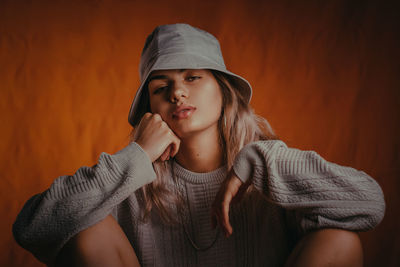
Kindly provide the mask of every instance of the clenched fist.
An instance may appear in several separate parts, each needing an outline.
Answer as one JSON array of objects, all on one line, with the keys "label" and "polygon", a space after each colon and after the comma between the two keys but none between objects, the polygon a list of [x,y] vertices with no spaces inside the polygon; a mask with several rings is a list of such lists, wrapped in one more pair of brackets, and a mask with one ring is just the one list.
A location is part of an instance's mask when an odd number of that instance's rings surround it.
[{"label": "clenched fist", "polygon": [[152,162],[156,161],[158,158],[162,161],[168,160],[170,157],[174,157],[177,153],[179,149],[180,144],[180,140],[169,127],[166,122],[164,122],[159,114],[146,113],[142,118],[139,124],[136,129],[134,137],[134,141],[147,153]]}]

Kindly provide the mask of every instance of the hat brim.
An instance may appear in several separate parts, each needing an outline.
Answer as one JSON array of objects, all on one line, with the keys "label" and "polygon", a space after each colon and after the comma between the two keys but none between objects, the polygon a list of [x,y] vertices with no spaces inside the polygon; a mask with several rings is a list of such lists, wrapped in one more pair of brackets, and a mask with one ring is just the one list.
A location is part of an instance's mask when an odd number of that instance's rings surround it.
[{"label": "hat brim", "polygon": [[172,54],[165,54],[158,57],[152,65],[148,69],[143,77],[140,85],[136,93],[133,101],[130,108],[128,119],[129,123],[133,126],[135,126],[135,122],[139,120],[135,119],[137,108],[138,108],[144,86],[150,74],[154,71],[159,70],[182,69],[207,69],[216,70],[224,73],[230,75],[235,82],[239,84],[237,88],[245,100],[249,103],[252,95],[252,89],[250,84],[247,80],[240,76],[227,70],[225,66],[222,66],[216,63],[211,61],[207,58],[203,56],[191,53],[192,54],[184,53],[176,53]]}]

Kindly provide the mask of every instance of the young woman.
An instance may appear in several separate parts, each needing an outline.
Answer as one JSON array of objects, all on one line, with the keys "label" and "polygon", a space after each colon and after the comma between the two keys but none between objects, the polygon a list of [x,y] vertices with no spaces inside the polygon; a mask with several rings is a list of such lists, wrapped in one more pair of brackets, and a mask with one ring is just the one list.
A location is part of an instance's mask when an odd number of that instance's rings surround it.
[{"label": "young woman", "polygon": [[378,184],[364,172],[328,162],[312,151],[303,151],[288,147],[274,135],[266,120],[254,114],[250,108],[251,88],[247,80],[226,70],[218,42],[211,34],[186,24],[160,25],[147,37],[140,63],[141,84],[131,107],[128,121],[133,125],[132,143],[112,156],[102,152],[97,164],[91,167],[81,167],[74,175],[58,177],[48,190],[29,199],[13,225],[13,233],[18,243],[33,253],[38,259],[51,266],[139,266],[195,266],[322,266],[362,266],[362,253],[360,241],[355,232],[368,230],[376,226],[383,218],[385,206],[382,192]]}]

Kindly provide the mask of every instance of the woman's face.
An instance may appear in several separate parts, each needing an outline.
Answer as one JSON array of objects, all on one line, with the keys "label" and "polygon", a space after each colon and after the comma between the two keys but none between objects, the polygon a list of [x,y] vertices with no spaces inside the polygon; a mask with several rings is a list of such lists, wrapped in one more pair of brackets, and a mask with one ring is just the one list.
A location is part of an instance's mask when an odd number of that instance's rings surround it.
[{"label": "woman's face", "polygon": [[222,108],[222,94],[218,83],[211,72],[212,71],[206,70],[182,69],[184,70],[160,70],[152,72],[148,79],[148,86],[150,101],[150,105],[152,113],[158,113],[174,132],[180,138],[190,137],[194,134],[207,130],[218,131],[218,122]]}]

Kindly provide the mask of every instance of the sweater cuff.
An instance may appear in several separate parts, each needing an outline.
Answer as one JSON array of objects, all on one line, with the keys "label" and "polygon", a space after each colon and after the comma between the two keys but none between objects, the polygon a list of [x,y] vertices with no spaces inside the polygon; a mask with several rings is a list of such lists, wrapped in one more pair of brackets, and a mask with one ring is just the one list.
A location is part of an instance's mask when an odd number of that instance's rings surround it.
[{"label": "sweater cuff", "polygon": [[112,157],[117,163],[119,168],[126,171],[127,175],[134,178],[138,184],[137,186],[140,187],[153,181],[156,179],[156,174],[153,167],[152,163],[148,155],[136,142],[132,142],[127,146],[114,154]]},{"label": "sweater cuff", "polygon": [[237,177],[244,183],[254,176],[254,171],[257,167],[266,165],[270,158],[272,158],[271,152],[274,148],[282,146],[286,147],[285,143],[279,140],[265,140],[263,141],[257,141],[246,145],[242,149],[237,155],[233,165],[233,169]]},{"label": "sweater cuff", "polygon": [[257,164],[262,164],[262,161],[259,156],[255,148],[255,143],[250,143],[252,144],[247,145],[240,151],[236,157],[233,165],[233,169],[237,177],[244,183],[245,183],[251,178],[254,171],[254,165]]}]

